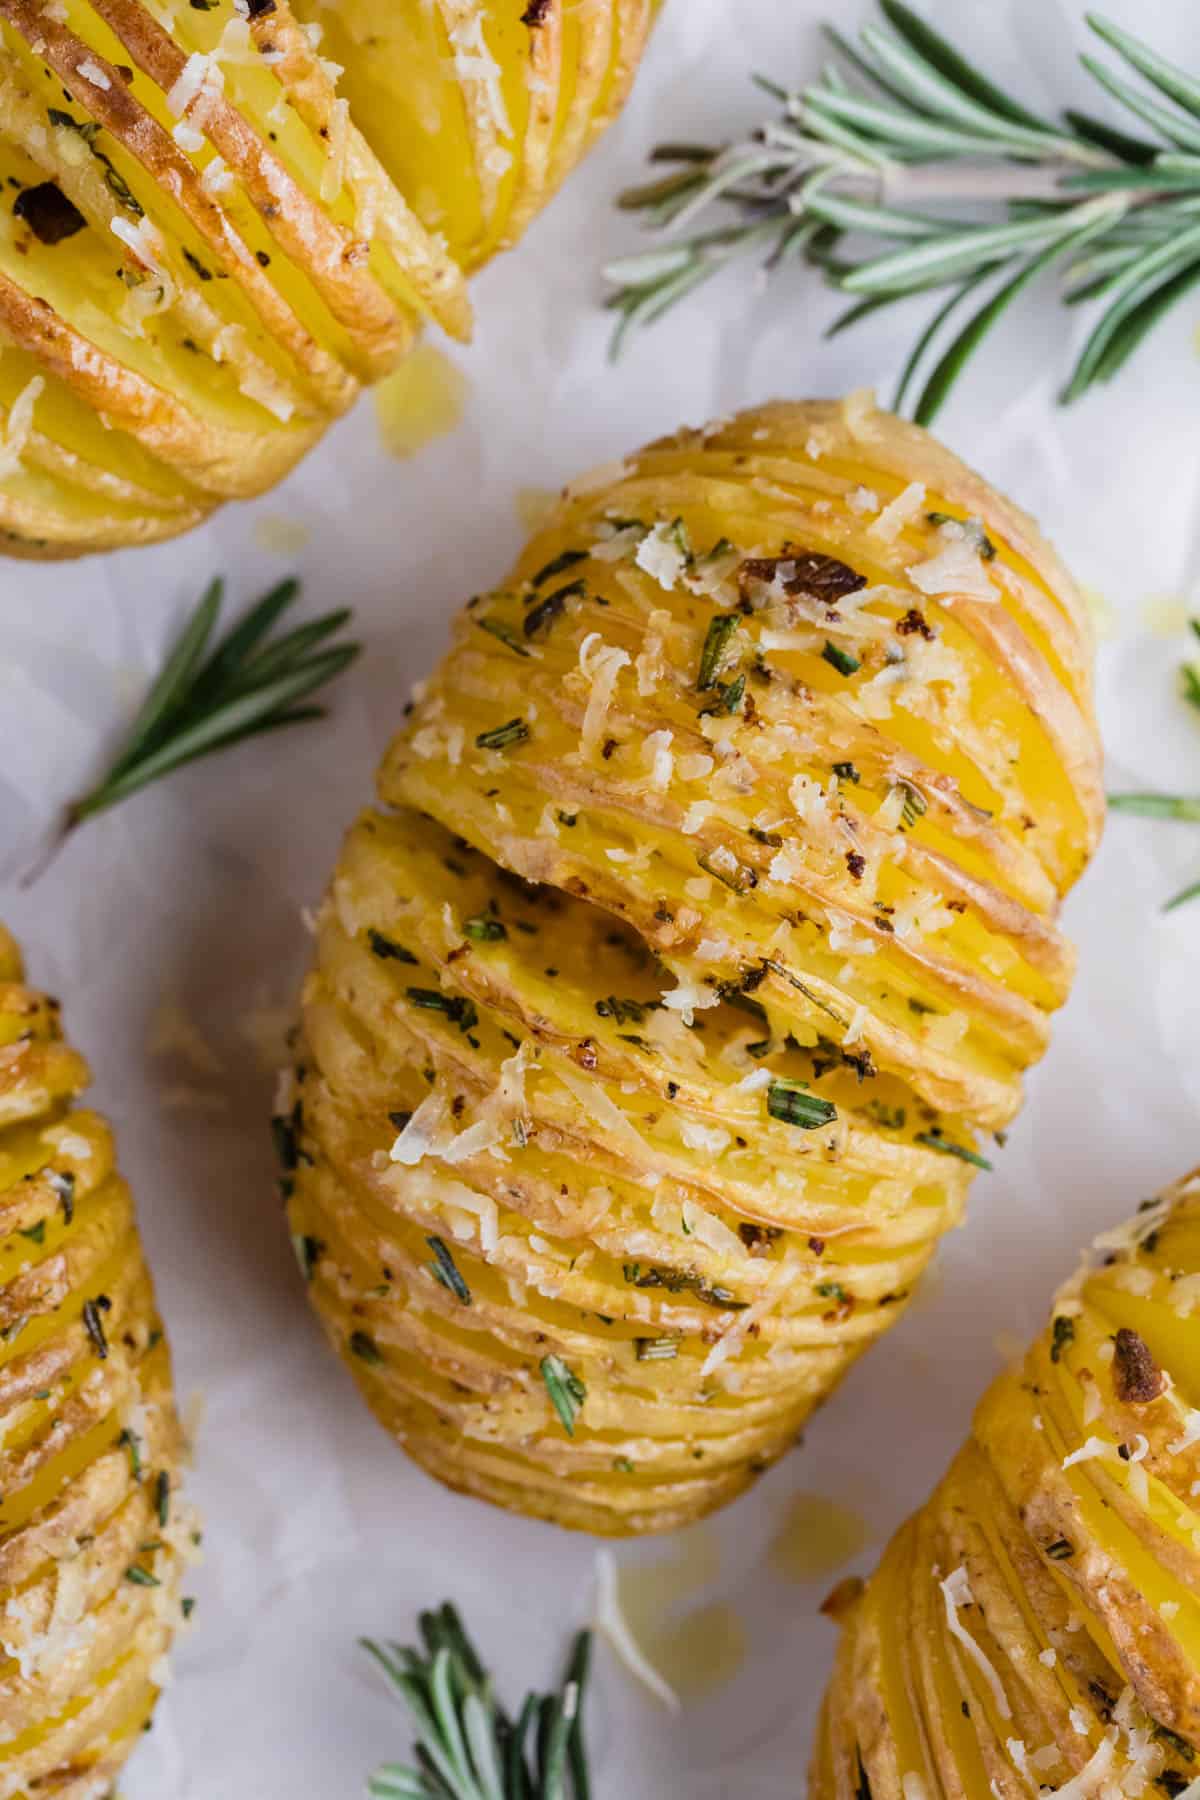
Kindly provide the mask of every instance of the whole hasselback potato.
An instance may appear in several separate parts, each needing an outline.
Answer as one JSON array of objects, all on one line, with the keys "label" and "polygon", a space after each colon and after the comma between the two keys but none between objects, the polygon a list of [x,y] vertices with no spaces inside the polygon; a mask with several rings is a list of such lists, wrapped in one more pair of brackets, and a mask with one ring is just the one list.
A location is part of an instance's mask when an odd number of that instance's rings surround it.
[{"label": "whole hasselback potato", "polygon": [[191,1608],[179,1585],[199,1542],[194,1516],[180,1498],[183,1444],[175,1411],[169,1355],[142,1251],[130,1192],[115,1169],[111,1130],[102,1118],[73,1104],[90,1077],[84,1060],[62,1040],[57,1002],[24,986],[15,944],[0,926],[0,1653],[0,1792],[15,1799],[104,1800],[150,1721],[173,1633]]},{"label": "whole hasselback potato", "polygon": [[845,1626],[837,1666],[824,1709],[809,1792],[817,1800],[872,1794],[876,1800],[914,1800],[937,1794],[1108,1796],[1164,1795],[1194,1800],[1200,1789],[1200,1177],[1198,1172],[1096,1244],[1097,1255],[1058,1293],[1048,1323],[1027,1355],[997,1381],[979,1406],[972,1435],[926,1506],[900,1530],[863,1594],[846,1584],[826,1605]]},{"label": "whole hasselback potato", "polygon": [[395,366],[427,320],[460,339],[471,331],[465,274],[514,239],[625,100],[657,0],[511,0],[295,0],[4,0],[0,7],[0,167],[8,197],[0,221],[0,544],[14,554],[49,557],[161,539],[188,528],[225,499],[257,495],[289,470],[361,389]]},{"label": "whole hasselback potato", "polygon": [[499,589],[473,600],[379,773],[380,802],[352,827],[319,922],[317,962],[304,994],[304,1044],[281,1124],[294,1231],[314,1303],[380,1419],[422,1464],[453,1486],[571,1526],[611,1533],[670,1528],[726,1502],[787,1447],[856,1355],[899,1316],[941,1233],[959,1220],[971,1174],[1020,1105],[1022,1072],[1041,1055],[1074,967],[1055,915],[1096,841],[1103,807],[1086,616],[1070,580],[1030,522],[931,438],[853,395],[845,404],[774,405],[665,440],[575,483]]}]

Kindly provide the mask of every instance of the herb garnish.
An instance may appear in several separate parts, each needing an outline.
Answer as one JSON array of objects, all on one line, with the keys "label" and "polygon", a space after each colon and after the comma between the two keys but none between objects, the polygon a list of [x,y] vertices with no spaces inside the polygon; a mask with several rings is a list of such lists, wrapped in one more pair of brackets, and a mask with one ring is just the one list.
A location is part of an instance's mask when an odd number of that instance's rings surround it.
[{"label": "herb garnish", "polygon": [[69,805],[47,853],[26,878],[27,883],[39,875],[72,831],[85,821],[188,763],[262,733],[324,716],[324,707],[301,703],[343,671],[360,651],[357,643],[326,644],[351,617],[349,609],[337,609],[268,642],[271,629],[300,593],[299,581],[287,579],[264,596],[216,644],[211,644],[225,589],[219,577],[212,582],[181,632],[134,720],[122,749],[97,785]]},{"label": "herb garnish", "polygon": [[468,1033],[478,1024],[478,1012],[473,1002],[464,996],[450,996],[440,990],[411,986],[405,989],[407,998],[420,1009],[440,1012],[464,1034]]},{"label": "herb garnish", "polygon": [[502,725],[479,733],[474,740],[477,748],[501,750],[528,739],[530,735],[529,725],[521,718],[516,717]]},{"label": "herb garnish", "polygon": [[730,640],[737,628],[738,620],[735,614],[716,615],[709,624],[701,654],[696,686],[699,690],[704,691],[714,686],[724,664]]},{"label": "herb garnish", "polygon": [[805,1085],[775,1078],[767,1089],[767,1108],[771,1117],[805,1130],[816,1130],[837,1118],[837,1107],[829,1101],[805,1091]]},{"label": "herb garnish", "polygon": [[[746,138],[720,147],[660,144],[651,159],[672,172],[621,195],[619,205],[681,235],[661,246],[611,262],[604,272],[615,288],[607,304],[619,315],[614,352],[632,327],[652,322],[732,261],[750,255],[772,270],[804,258],[853,301],[829,334],[917,294],[929,295],[932,314],[903,369],[893,405],[899,411],[919,371],[924,371],[912,415],[930,424],[968,361],[1014,299],[1054,264],[1064,278],[1066,303],[1101,302],[1099,314],[1060,397],[1068,402],[1117,373],[1170,306],[1200,279],[1200,229],[1194,210],[1200,188],[1200,87],[1194,77],[1099,15],[1088,15],[1089,27],[1144,86],[1088,56],[1084,68],[1137,122],[1138,136],[1070,107],[1060,122],[1043,119],[1012,98],[900,0],[879,0],[891,32],[872,24],[853,45],[832,25],[825,32],[846,69],[832,67],[807,87],[790,89],[759,79],[783,110]],[[716,207],[726,215],[713,225],[692,223]],[[965,324],[954,316],[973,299]],[[865,256],[846,249],[866,241]]]},{"label": "herb garnish", "polygon": [[369,926],[366,933],[369,948],[374,955],[382,960],[395,960],[405,964],[416,965],[419,959],[404,947],[375,928]]},{"label": "herb garnish", "polygon": [[860,660],[841,649],[827,639],[821,657],[839,672],[844,677],[848,677],[858,671],[862,666]]},{"label": "herb garnish", "polygon": [[134,1564],[126,1568],[125,1579],[131,1584],[148,1588],[156,1588],[161,1586],[161,1581],[151,1572],[140,1565]]},{"label": "herb garnish", "polygon": [[312,1234],[292,1234],[292,1243],[298,1266],[305,1281],[311,1282],[317,1265],[326,1248],[324,1242]]},{"label": "herb garnish", "polygon": [[581,549],[566,549],[541,568],[533,577],[530,585],[534,588],[539,588],[546,582],[582,562],[587,560],[589,552]]},{"label": "herb garnish", "polygon": [[639,1262],[627,1262],[622,1265],[625,1282],[643,1290],[661,1288],[673,1295],[688,1292],[704,1304],[728,1310],[744,1310],[750,1303],[738,1300],[730,1289],[720,1284],[714,1284],[699,1272],[650,1265],[645,1267]]},{"label": "herb garnish", "polygon": [[[1134,792],[1107,795],[1110,810],[1148,818],[1193,823],[1200,822],[1200,796],[1192,796]],[[1182,664],[1181,672],[1184,697],[1188,704],[1200,711],[1200,661]],[[1171,912],[1200,897],[1200,880],[1196,880],[1170,898],[1163,907],[1163,912]],[[1193,634],[1200,640],[1200,619],[1191,619],[1188,623]]]},{"label": "herb garnish", "polygon": [[384,1360],[382,1353],[372,1337],[364,1331],[356,1330],[351,1335],[348,1342],[352,1355],[370,1366],[381,1366]]},{"label": "herb garnish", "polygon": [[463,921],[462,929],[465,936],[474,942],[498,942],[508,938],[508,930],[501,920],[490,914],[481,914]]},{"label": "herb garnish", "polygon": [[583,580],[577,580],[557,589],[534,605],[526,615],[523,624],[524,635],[528,638],[533,637],[544,628],[548,628],[555,618],[565,611],[567,601],[572,598],[583,598],[587,592]]},{"label": "herb garnish", "polygon": [[83,1303],[82,1314],[84,1325],[95,1353],[100,1360],[107,1360],[109,1349],[101,1318],[102,1311],[108,1311],[111,1307],[111,1301],[108,1296],[102,1294],[93,1299],[89,1298]]},{"label": "herb garnish", "polygon": [[428,1235],[425,1241],[433,1251],[436,1259],[432,1272],[436,1280],[450,1292],[465,1306],[470,1306],[472,1302],[471,1292],[444,1240],[439,1235]]},{"label": "herb garnish", "polygon": [[1059,1363],[1065,1349],[1075,1340],[1076,1330],[1073,1319],[1063,1315],[1056,1315],[1053,1321],[1050,1355],[1052,1363]]},{"label": "herb garnish", "polygon": [[413,1751],[416,1767],[385,1763],[368,1781],[367,1792],[377,1800],[589,1800],[591,1790],[583,1732],[583,1707],[590,1666],[592,1637],[586,1630],[575,1637],[561,1688],[547,1695],[528,1694],[514,1720],[496,1699],[492,1683],[453,1606],[446,1602],[438,1610],[420,1614],[421,1648],[360,1640],[409,1707],[419,1733]]},{"label": "herb garnish", "polygon": [[550,1353],[541,1360],[540,1372],[552,1405],[569,1437],[573,1437],[576,1417],[586,1398],[586,1386],[559,1356]]},{"label": "herb garnish", "polygon": [[489,633],[521,657],[528,658],[531,653],[521,641],[514,627],[493,616],[479,617],[472,614],[472,622],[481,629]]},{"label": "herb garnish", "polygon": [[939,1153],[957,1158],[985,1171],[991,1171],[993,1167],[992,1163],[968,1147],[948,1139],[938,1129],[915,1134],[914,1141]]}]

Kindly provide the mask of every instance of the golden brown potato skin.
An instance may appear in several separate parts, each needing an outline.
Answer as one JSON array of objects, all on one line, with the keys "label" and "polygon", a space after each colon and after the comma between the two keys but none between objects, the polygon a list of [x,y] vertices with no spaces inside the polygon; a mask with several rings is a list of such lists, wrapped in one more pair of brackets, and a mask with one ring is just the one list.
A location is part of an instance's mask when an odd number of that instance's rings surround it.
[{"label": "golden brown potato skin", "polygon": [[1200,1738],[1200,1184],[1199,1171],[1096,1246],[1096,1257],[1059,1293],[1046,1328],[1024,1360],[998,1380],[980,1406],[971,1438],[922,1512],[901,1529],[863,1594],[844,1593],[834,1607],[845,1628],[822,1718],[810,1790],[813,1800],[915,1800],[944,1794],[1026,1800],[1031,1790],[1086,1795],[1195,1795]]},{"label": "golden brown potato skin", "polygon": [[154,0],[0,0],[0,181],[9,195],[0,224],[0,546],[17,556],[54,557],[161,539],[187,529],[224,500],[258,494],[283,476],[366,384],[394,367],[427,320],[461,340],[471,333],[466,274],[514,240],[625,100],[657,0],[535,0],[523,10],[511,0],[349,0],[332,8],[311,0]]},{"label": "golden brown potato skin", "polygon": [[72,1104],[90,1077],[81,1056],[62,1041],[57,1002],[22,985],[19,955],[0,926],[0,1518],[0,1791],[14,1800],[103,1800],[147,1726],[164,1676],[164,1659],[182,1612],[179,1581],[199,1542],[193,1518],[179,1501],[182,1442],[174,1408],[170,1363],[127,1187],[115,1171],[110,1130],[101,1118]]},{"label": "golden brown potato skin", "polygon": [[[423,1465],[455,1487],[570,1526],[608,1534],[669,1529],[728,1501],[785,1449],[858,1352],[898,1317],[940,1234],[960,1218],[978,1135],[1008,1123],[1073,971],[1055,913],[1094,845],[1103,811],[1086,620],[1072,583],[1029,521],[926,435],[855,396],[843,404],[775,405],[665,440],[577,482],[497,591],[474,599],[379,773],[380,802],[352,827],[322,913],[288,1125],[292,1224],[317,1310],[381,1420]],[[543,1376],[552,1357],[587,1391],[568,1436]]]}]

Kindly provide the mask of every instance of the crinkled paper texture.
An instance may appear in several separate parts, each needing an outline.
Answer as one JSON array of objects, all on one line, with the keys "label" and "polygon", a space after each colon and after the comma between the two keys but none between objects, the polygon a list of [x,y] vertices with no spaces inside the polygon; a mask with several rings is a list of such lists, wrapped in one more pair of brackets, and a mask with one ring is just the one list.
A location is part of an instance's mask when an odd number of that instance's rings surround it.
[{"label": "crinkled paper texture", "polygon": [[[205,1399],[194,1488],[209,1521],[195,1626],[175,1657],[175,1682],[122,1790],[127,1800],[333,1800],[356,1794],[375,1761],[408,1753],[409,1726],[354,1646],[359,1633],[408,1635],[419,1607],[456,1597],[509,1692],[555,1672],[569,1629],[589,1608],[593,1546],[440,1491],[383,1439],[317,1335],[283,1230],[266,1122],[283,1031],[308,950],[300,909],[314,902],[412,683],[429,668],[459,602],[503,574],[523,535],[515,500],[672,428],[764,399],[875,384],[886,399],[915,327],[899,313],[822,343],[837,303],[808,272],[720,278],[610,367],[597,269],[638,237],[609,203],[656,138],[711,138],[761,111],[747,77],[814,73],[820,53],[817,0],[671,0],[627,116],[521,247],[477,282],[478,340],[459,360],[470,385],[461,425],[410,462],[383,453],[368,399],[282,489],[173,545],[60,567],[0,566],[0,837],[9,874],[31,855],[55,807],[95,769],[206,579],[223,570],[239,605],[295,566],[312,608],[352,603],[368,653],[333,694],[334,718],[200,764],[86,828],[31,894],[6,883],[0,908],[23,939],[34,977],[64,998],[133,1180],[176,1354],[180,1392]],[[797,1452],[715,1524],[695,1567],[716,1572],[674,1600],[680,1619],[719,1600],[740,1618],[748,1649],[738,1674],[670,1719],[602,1652],[591,1716],[599,1800],[770,1800],[801,1794],[812,1718],[834,1643],[816,1607],[840,1569],[783,1580],[769,1550],[798,1494],[832,1497],[865,1519],[869,1543],[849,1566],[861,1569],[942,1468],[998,1358],[996,1339],[1030,1334],[1081,1243],[1200,1157],[1200,904],[1164,920],[1159,903],[1200,871],[1200,828],[1113,818],[1097,863],[1067,908],[1082,953],[1078,984],[1022,1118],[906,1321],[856,1371]],[[1117,383],[1064,416],[1053,402],[1079,328],[1044,290],[1008,319],[941,421],[948,442],[1039,516],[1106,617],[1098,686],[1114,785],[1200,790],[1200,723],[1176,696],[1185,639],[1147,629],[1147,600],[1200,601],[1200,378],[1194,301],[1173,314]],[[963,0],[939,9],[961,41],[1043,110],[1088,91],[1074,69],[1077,6],[1039,0]],[[1194,19],[1170,0],[1110,0],[1109,12],[1195,65]],[[262,547],[263,521],[308,527],[308,543],[285,558]],[[618,1550],[622,1562],[664,1563],[680,1546],[657,1542]]]}]

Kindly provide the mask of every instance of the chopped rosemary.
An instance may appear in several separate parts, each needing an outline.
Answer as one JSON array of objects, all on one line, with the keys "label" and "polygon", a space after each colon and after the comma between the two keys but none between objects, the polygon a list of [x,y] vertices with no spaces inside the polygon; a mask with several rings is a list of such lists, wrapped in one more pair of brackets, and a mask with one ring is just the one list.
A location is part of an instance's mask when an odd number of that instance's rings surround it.
[{"label": "chopped rosemary", "polygon": [[523,631],[527,638],[533,637],[544,628],[548,628],[556,618],[564,612],[568,599],[585,597],[586,589],[583,580],[577,580],[555,590],[531,608],[524,618]]},{"label": "chopped rosemary", "polygon": [[171,1485],[169,1472],[164,1470],[159,1472],[155,1482],[155,1511],[160,1524],[164,1529],[169,1525]]},{"label": "chopped rosemary", "polygon": [[46,1172],[46,1180],[58,1198],[64,1215],[64,1223],[69,1226],[74,1219],[74,1206],[75,1178],[73,1173],[50,1170]]},{"label": "chopped rosemary", "polygon": [[296,1233],[292,1235],[292,1242],[298,1266],[305,1281],[311,1282],[317,1265],[325,1249],[324,1241],[312,1235]]},{"label": "chopped rosemary", "polygon": [[965,519],[959,519],[950,514],[939,511],[931,511],[926,514],[927,521],[936,526],[958,526],[975,552],[983,561],[993,561],[996,555],[996,547],[986,533],[980,520],[972,516]]},{"label": "chopped rosemary", "polygon": [[803,1084],[777,1079],[773,1080],[767,1090],[767,1104],[769,1116],[807,1131],[817,1129],[835,1120],[837,1116],[836,1106],[829,1101],[805,1091]]},{"label": "chopped rosemary", "polygon": [[495,915],[483,914],[467,919],[462,926],[463,934],[469,939],[476,942],[497,942],[507,939],[508,933],[506,926]]},{"label": "chopped rosemary", "polygon": [[740,672],[732,681],[725,683],[719,681],[715,682],[716,698],[701,709],[702,716],[733,715],[739,710],[745,694],[746,684],[746,675]]},{"label": "chopped rosemary", "polygon": [[83,1303],[82,1314],[84,1324],[95,1353],[100,1360],[106,1360],[109,1354],[109,1349],[101,1318],[102,1311],[107,1311],[111,1306],[111,1302],[107,1295],[100,1295],[93,1299],[89,1298]]},{"label": "chopped rosemary", "polygon": [[744,1310],[749,1303],[737,1299],[732,1290],[720,1284],[715,1284],[697,1271],[662,1267],[651,1265],[644,1267],[640,1262],[627,1262],[622,1265],[625,1282],[644,1290],[660,1288],[674,1295],[687,1292],[706,1305],[728,1310]]},{"label": "chopped rosemary", "polygon": [[123,747],[100,781],[68,806],[59,827],[40,863],[25,877],[27,884],[42,872],[64,841],[80,824],[186,764],[265,732],[324,716],[325,708],[307,703],[310,696],[346,669],[360,651],[357,643],[328,644],[352,616],[347,608],[335,610],[268,642],[272,628],[300,593],[300,582],[289,578],[265,595],[219,641],[212,642],[223,599],[224,582],[214,578],[182,630],[132,724]]},{"label": "chopped rosemary", "polygon": [[901,819],[902,829],[911,829],[927,811],[928,804],[924,795],[908,781],[902,780],[895,783],[903,796]]},{"label": "chopped rosemary", "polygon": [[580,549],[567,549],[543,566],[532,579],[530,586],[537,588],[588,558],[588,552]]},{"label": "chopped rosemary", "polygon": [[550,1353],[541,1360],[540,1371],[549,1399],[568,1436],[573,1437],[576,1417],[586,1398],[586,1387],[559,1356]]},{"label": "chopped rosemary", "polygon": [[862,666],[860,660],[836,646],[827,639],[821,657],[832,666],[838,673],[847,678],[859,670]]},{"label": "chopped rosemary", "polygon": [[46,1222],[43,1218],[30,1228],[19,1228],[19,1235],[39,1246],[44,1245]]},{"label": "chopped rosemary", "polygon": [[989,1171],[993,1169],[992,1163],[967,1146],[955,1142],[947,1138],[938,1129],[915,1134],[914,1141],[939,1153],[957,1158],[982,1170]]},{"label": "chopped rosemary", "polygon": [[415,966],[418,962],[418,958],[403,946],[373,927],[368,927],[367,932],[368,945],[372,953],[382,960],[393,960],[406,964]]},{"label": "chopped rosemary", "polygon": [[529,725],[520,717],[515,717],[504,724],[482,732],[475,737],[476,748],[499,750],[504,749],[528,739],[530,735]]},{"label": "chopped rosemary", "polygon": [[384,1356],[369,1333],[357,1329],[351,1335],[348,1341],[351,1354],[370,1366],[380,1366],[384,1361]]},{"label": "chopped rosemary", "polygon": [[125,1578],[130,1584],[147,1588],[156,1588],[161,1586],[161,1581],[152,1572],[137,1564],[133,1564],[126,1569]]},{"label": "chopped rosemary", "polygon": [[561,1687],[550,1695],[528,1694],[514,1720],[495,1697],[494,1686],[454,1607],[448,1603],[420,1615],[420,1647],[360,1640],[409,1708],[419,1733],[412,1752],[417,1767],[386,1763],[369,1778],[367,1790],[374,1800],[569,1800],[589,1800],[591,1788],[583,1730],[583,1708],[590,1668],[592,1638],[586,1630],[575,1637]]},{"label": "chopped rosemary", "polygon": [[444,1240],[439,1235],[428,1235],[425,1241],[434,1252],[436,1260],[432,1270],[435,1278],[465,1306],[470,1306],[472,1302],[471,1292]]},{"label": "chopped rosemary", "polygon": [[730,641],[737,628],[738,619],[736,614],[716,615],[709,624],[701,654],[696,686],[701,692],[714,686],[726,660]]},{"label": "chopped rosemary", "polygon": [[530,651],[522,642],[515,629],[503,621],[493,616],[479,617],[472,614],[472,622],[479,628],[490,634],[519,656],[527,659],[530,655]]},{"label": "chopped rosemary", "polygon": [[1052,1362],[1058,1363],[1065,1349],[1075,1340],[1076,1330],[1073,1319],[1063,1315],[1056,1315],[1053,1321],[1050,1355]]},{"label": "chopped rosemary", "polygon": [[471,1031],[478,1022],[478,1013],[472,1001],[464,996],[451,996],[441,990],[410,986],[405,991],[407,998],[420,1009],[440,1012],[465,1034]]},{"label": "chopped rosemary", "polygon": [[125,1448],[129,1457],[131,1474],[135,1482],[140,1482],[142,1473],[141,1440],[137,1433],[128,1428],[124,1428],[117,1441],[119,1447]]}]

